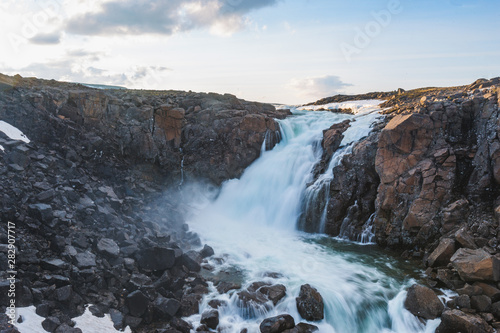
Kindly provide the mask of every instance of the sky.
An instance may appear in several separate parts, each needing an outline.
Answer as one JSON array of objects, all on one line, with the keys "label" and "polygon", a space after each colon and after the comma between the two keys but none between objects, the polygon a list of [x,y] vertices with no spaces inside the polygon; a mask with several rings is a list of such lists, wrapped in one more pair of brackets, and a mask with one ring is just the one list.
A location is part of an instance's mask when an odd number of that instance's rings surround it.
[{"label": "sky", "polygon": [[0,73],[84,83],[117,85],[135,89],[188,90],[203,92],[231,93],[245,99],[271,103],[300,104],[337,94],[350,94],[434,86],[466,85],[480,78],[500,77],[500,0],[196,0],[0,0]]}]

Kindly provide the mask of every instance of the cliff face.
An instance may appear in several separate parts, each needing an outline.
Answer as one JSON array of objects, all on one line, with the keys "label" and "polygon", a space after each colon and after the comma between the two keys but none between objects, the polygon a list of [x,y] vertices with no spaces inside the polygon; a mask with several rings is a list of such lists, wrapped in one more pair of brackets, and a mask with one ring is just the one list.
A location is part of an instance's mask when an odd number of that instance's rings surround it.
[{"label": "cliff face", "polygon": [[96,90],[81,85],[15,77],[1,76],[0,103],[0,118],[18,127],[40,143],[69,138],[83,132],[84,138],[77,138],[86,144],[82,148],[88,155],[119,154],[136,159],[137,163],[156,164],[173,179],[179,178],[181,162],[184,158],[184,172],[194,177],[206,178],[219,185],[223,180],[238,177],[259,155],[263,143],[266,138],[266,148],[270,149],[280,140],[278,124],[273,119],[285,117],[288,113],[276,111],[272,105],[243,101],[231,95],[225,95],[170,91]]},{"label": "cliff face", "polygon": [[[500,174],[499,108],[498,81],[479,81],[468,87],[449,89],[438,89],[427,91],[427,95],[405,98],[405,92],[387,102],[385,106],[394,107],[383,125],[370,136],[355,147],[352,155],[347,156],[341,165],[334,170],[335,177],[332,181],[328,214],[328,232],[333,235],[339,235],[342,223],[350,225],[349,231],[342,235],[355,239],[361,232],[361,227],[371,214],[375,213],[374,225],[377,243],[388,247],[408,249],[416,256],[423,256],[439,237],[450,234],[464,226],[470,229],[483,218],[492,222],[491,232],[496,235],[498,223],[494,217],[494,210],[499,194]],[[490,239],[481,241],[487,243]]]}]

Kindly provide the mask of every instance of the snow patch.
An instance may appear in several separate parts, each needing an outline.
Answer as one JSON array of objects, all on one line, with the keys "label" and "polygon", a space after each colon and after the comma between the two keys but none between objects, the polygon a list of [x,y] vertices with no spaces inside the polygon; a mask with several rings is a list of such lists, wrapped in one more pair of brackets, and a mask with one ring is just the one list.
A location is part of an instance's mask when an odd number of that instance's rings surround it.
[{"label": "snow patch", "polygon": [[[133,333],[129,327],[122,331],[119,331],[115,329],[109,314],[106,314],[104,318],[100,318],[93,316],[88,307],[87,308],[83,315],[72,319],[76,323],[75,327],[81,329],[83,333],[91,333],[114,332]],[[31,307],[17,308],[16,310],[16,328],[22,333],[36,333],[45,332],[42,326],[42,322],[46,319],[36,314],[36,306],[29,306]],[[20,316],[22,317],[22,323],[17,323]]]},{"label": "snow patch", "polygon": [[17,140],[29,143],[30,141],[25,134],[24,135],[22,131],[4,121],[0,121],[0,131],[4,133],[10,138],[14,140]]},{"label": "snow patch", "polygon": [[349,101],[337,103],[332,103],[321,105],[316,105],[300,106],[296,108],[299,110],[307,110],[311,111],[326,110],[351,109],[354,114],[364,113],[369,111],[373,111],[375,108],[379,108],[379,105],[385,101],[383,100],[361,100],[357,101]]}]

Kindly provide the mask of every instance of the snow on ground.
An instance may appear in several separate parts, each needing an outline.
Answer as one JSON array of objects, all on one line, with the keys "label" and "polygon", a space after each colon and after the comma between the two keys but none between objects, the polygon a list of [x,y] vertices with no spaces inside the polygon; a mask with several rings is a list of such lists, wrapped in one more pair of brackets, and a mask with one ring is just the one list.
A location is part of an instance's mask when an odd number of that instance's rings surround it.
[{"label": "snow on ground", "polygon": [[384,102],[383,100],[360,100],[358,101],[349,101],[338,103],[332,103],[321,105],[316,105],[300,106],[296,108],[299,110],[306,110],[317,111],[321,109],[329,110],[344,109],[352,109],[353,113],[356,114],[361,113],[367,110],[373,110],[373,108],[377,108],[380,104]]},{"label": "snow on ground", "polygon": [[0,121],[0,131],[4,133],[10,138],[14,140],[19,140],[28,143],[31,141],[27,138],[27,136],[23,134],[20,130],[4,121]]},{"label": "snow on ground", "polygon": [[[80,328],[85,333],[119,332],[128,333],[132,333],[129,327],[122,331],[119,331],[114,328],[109,314],[106,314],[104,318],[99,318],[92,315],[88,307],[82,316],[72,319],[76,323],[75,327]],[[36,309],[33,305],[29,307],[21,308],[16,309],[16,328],[22,333],[36,333],[45,332],[41,324],[45,318],[42,317],[36,314]],[[22,316],[22,323],[17,323],[20,316]]]}]

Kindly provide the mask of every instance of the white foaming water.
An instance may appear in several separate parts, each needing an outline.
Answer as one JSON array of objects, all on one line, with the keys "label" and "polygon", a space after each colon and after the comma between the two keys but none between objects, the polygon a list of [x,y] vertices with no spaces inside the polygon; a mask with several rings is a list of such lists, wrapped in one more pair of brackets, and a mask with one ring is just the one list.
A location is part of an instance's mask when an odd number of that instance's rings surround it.
[{"label": "white foaming water", "polygon": [[[293,316],[296,323],[304,322],[297,311],[295,297],[299,295],[300,286],[307,283],[318,289],[325,302],[325,320],[313,323],[324,333],[359,332],[391,332],[404,333],[431,332],[437,321],[425,325],[403,308],[405,294],[401,293],[415,281],[407,277],[414,271],[369,245],[364,246],[319,235],[306,234],[295,230],[298,220],[307,184],[312,181],[311,170],[322,154],[319,143],[322,137],[322,130],[329,128],[332,124],[357,117],[346,134],[342,145],[348,145],[368,134],[370,125],[378,114],[372,112],[374,107],[371,103],[367,111],[356,116],[322,112],[314,112],[294,110],[294,116],[280,122],[283,139],[272,151],[263,152],[262,156],[248,168],[239,180],[231,180],[224,184],[217,198],[198,211],[189,223],[192,229],[200,234],[205,242],[213,246],[216,252],[224,258],[224,264],[216,264],[215,274],[222,272],[232,272],[229,277],[236,280],[241,277],[244,289],[253,282],[262,281],[286,285],[287,296],[274,307],[270,305],[257,309],[253,315],[246,309],[240,308],[236,292],[231,295],[220,295],[212,285],[210,295],[205,297],[200,307],[200,312],[210,309],[208,302],[214,299],[225,300],[228,304],[219,308],[220,316],[219,332],[239,333],[244,327],[250,332],[259,332],[259,325],[265,318],[286,313]],[[340,161],[341,156],[336,156],[323,176],[327,180],[335,163]],[[201,314],[187,318],[196,328],[200,321]],[[275,278],[267,277],[270,273],[278,273]]]}]

